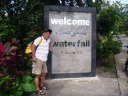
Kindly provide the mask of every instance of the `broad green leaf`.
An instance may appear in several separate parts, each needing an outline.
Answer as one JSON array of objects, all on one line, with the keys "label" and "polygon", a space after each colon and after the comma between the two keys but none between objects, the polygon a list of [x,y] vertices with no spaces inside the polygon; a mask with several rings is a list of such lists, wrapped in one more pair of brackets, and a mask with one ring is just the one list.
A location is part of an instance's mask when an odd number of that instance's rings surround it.
[{"label": "broad green leaf", "polygon": [[23,90],[23,85],[21,84],[20,83],[17,89],[18,91]]},{"label": "broad green leaf", "polygon": [[10,77],[8,76],[1,78],[0,83],[1,86],[4,82],[6,80]]},{"label": "broad green leaf", "polygon": [[23,75],[22,79],[24,83],[27,82],[29,82],[33,80],[33,78],[31,76]]},{"label": "broad green leaf", "polygon": [[1,86],[3,84],[5,80],[1,80],[0,83]]},{"label": "broad green leaf", "polygon": [[0,80],[3,79],[1,80],[5,80],[9,78],[9,76],[4,77],[0,78]]},{"label": "broad green leaf", "polygon": [[35,84],[32,82],[30,83],[24,83],[22,84],[23,90],[23,91],[27,92],[31,92],[36,90]]}]

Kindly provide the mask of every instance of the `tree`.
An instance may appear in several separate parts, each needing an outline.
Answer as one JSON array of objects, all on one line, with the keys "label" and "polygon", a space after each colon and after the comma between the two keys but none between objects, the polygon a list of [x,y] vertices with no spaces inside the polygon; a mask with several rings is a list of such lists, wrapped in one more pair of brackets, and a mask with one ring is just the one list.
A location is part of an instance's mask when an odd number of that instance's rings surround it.
[{"label": "tree", "polygon": [[[119,27],[120,18],[119,14],[118,16],[119,12],[115,7],[111,6],[106,6],[108,7],[103,7],[100,11],[98,15],[97,13],[97,32],[102,35],[104,35],[108,37],[108,36],[113,30],[115,33],[119,31],[115,29],[118,29]],[[115,30],[117,31],[114,31]]]},{"label": "tree", "polygon": [[[11,38],[15,37],[15,27],[9,24],[8,21],[10,20],[6,19],[3,19],[1,15],[0,17],[0,23],[1,21],[0,26],[0,41],[7,42],[5,41],[10,41],[11,39]],[[2,13],[1,13],[2,15],[4,14]]]},{"label": "tree", "polygon": [[128,4],[122,4],[121,2],[117,2],[112,5],[117,9],[118,13],[118,14],[120,17],[119,31],[122,32],[127,32],[128,30]]}]

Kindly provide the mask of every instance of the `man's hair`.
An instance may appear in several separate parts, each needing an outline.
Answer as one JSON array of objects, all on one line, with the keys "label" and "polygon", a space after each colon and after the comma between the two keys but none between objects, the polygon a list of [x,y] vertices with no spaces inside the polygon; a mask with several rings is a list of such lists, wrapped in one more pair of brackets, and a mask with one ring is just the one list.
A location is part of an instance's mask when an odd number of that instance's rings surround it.
[{"label": "man's hair", "polygon": [[45,29],[43,33],[48,32],[51,34],[52,32],[52,30],[50,29]]}]

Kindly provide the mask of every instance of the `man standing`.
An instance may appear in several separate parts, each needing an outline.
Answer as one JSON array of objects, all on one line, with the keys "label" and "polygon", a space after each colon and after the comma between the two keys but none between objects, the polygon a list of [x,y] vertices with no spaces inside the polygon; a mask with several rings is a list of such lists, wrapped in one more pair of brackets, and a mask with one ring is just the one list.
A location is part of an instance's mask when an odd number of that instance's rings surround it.
[{"label": "man standing", "polygon": [[[37,39],[36,38],[32,46],[32,58],[33,62],[32,69],[32,73],[35,74],[35,78],[34,80],[36,87],[37,91],[35,92],[38,94],[43,95],[46,93],[40,90],[42,89],[45,90],[47,90],[47,88],[48,87],[44,86],[44,82],[47,71],[47,67],[46,63],[49,50],[52,52],[50,38],[50,34],[51,36],[52,31],[51,29],[47,29],[45,30],[44,30],[43,34],[40,38],[39,36]],[[40,79],[40,83],[39,85],[39,81]]]}]

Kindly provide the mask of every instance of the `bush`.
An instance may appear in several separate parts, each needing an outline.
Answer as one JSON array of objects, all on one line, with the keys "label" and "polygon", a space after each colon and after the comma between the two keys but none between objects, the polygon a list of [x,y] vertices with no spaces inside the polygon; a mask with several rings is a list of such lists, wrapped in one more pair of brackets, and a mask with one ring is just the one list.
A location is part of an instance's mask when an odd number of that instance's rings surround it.
[{"label": "bush", "polygon": [[121,41],[114,41],[111,39],[102,40],[101,38],[98,38],[98,40],[96,44],[97,48],[96,47],[97,53],[97,59],[107,58],[116,54],[120,53],[121,49],[121,43],[122,45]]},{"label": "bush", "polygon": [[[29,96],[24,94],[26,94],[31,92],[36,91],[36,87],[35,86],[33,77],[29,75],[23,75],[22,78],[17,78],[16,80],[11,78],[8,77],[10,76],[5,76],[7,77],[0,78],[0,86],[1,84],[0,90],[3,90],[0,92],[0,96]],[[7,81],[8,83],[9,84],[6,83]]]}]

